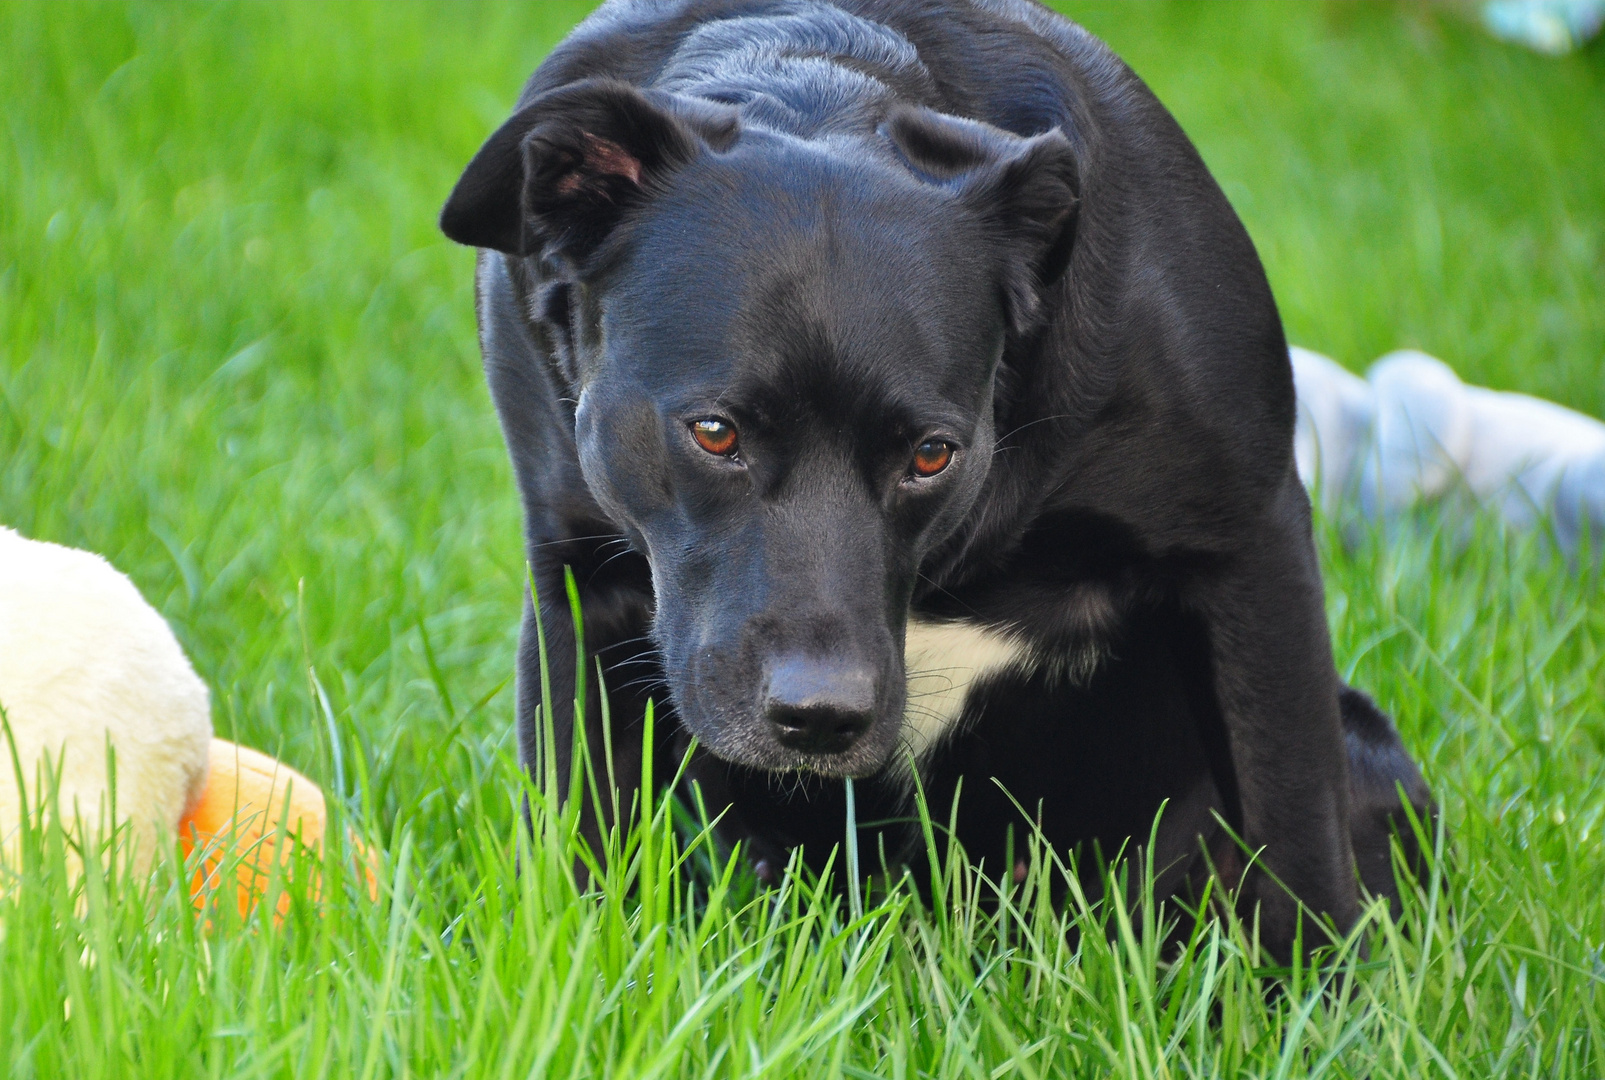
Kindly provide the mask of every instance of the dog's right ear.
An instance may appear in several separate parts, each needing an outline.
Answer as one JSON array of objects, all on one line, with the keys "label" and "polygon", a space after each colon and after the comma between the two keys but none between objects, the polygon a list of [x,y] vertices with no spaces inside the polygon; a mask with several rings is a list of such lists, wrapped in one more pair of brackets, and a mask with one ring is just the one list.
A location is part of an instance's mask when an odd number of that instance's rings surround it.
[{"label": "dog's right ear", "polygon": [[549,254],[583,264],[631,208],[648,198],[667,177],[710,147],[723,151],[739,133],[735,112],[606,79],[590,79],[546,93],[519,111],[490,137],[468,165],[440,214],[440,228],[452,241],[518,256]]}]

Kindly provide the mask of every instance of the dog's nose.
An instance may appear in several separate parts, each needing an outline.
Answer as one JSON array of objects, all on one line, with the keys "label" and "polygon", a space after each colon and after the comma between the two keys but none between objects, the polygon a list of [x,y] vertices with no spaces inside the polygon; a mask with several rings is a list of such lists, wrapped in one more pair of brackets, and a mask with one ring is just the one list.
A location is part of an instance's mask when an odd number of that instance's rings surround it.
[{"label": "dog's nose", "polygon": [[874,718],[876,679],[872,668],[847,661],[787,656],[768,665],[764,710],[779,742],[788,748],[814,754],[830,754],[844,752],[869,728]]}]

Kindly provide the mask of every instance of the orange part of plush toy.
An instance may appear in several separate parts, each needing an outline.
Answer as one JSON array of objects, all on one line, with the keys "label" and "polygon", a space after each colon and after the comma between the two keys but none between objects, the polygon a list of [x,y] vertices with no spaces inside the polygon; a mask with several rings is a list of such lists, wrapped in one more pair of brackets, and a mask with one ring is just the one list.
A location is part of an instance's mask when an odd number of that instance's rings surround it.
[{"label": "orange part of plush toy", "polygon": [[[187,859],[198,846],[203,854],[190,890],[198,908],[224,887],[224,862],[236,865],[236,899],[241,918],[248,917],[268,885],[276,861],[282,866],[287,881],[310,860],[291,860],[298,846],[320,854],[328,817],[324,796],[318,786],[295,770],[269,756],[215,737],[211,743],[207,782],[199,799],[179,823],[180,840]],[[370,896],[377,899],[377,882],[373,858],[358,844],[359,859]],[[280,894],[276,907],[276,921],[289,913],[289,891]],[[310,894],[317,897],[320,886],[314,878]]]}]

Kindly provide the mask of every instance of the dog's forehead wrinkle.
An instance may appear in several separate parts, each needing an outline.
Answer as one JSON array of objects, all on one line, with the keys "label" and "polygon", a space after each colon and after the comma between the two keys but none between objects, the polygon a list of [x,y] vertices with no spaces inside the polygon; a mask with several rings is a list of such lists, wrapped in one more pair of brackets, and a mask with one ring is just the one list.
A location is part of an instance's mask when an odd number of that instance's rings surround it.
[{"label": "dog's forehead wrinkle", "polygon": [[722,262],[758,259],[767,265],[816,265],[848,272],[863,255],[875,256],[873,265],[884,269],[888,258],[899,262],[900,278],[878,277],[884,285],[912,278],[940,279],[952,262],[970,261],[997,241],[990,223],[946,190],[914,182],[901,168],[865,155],[861,141],[818,142],[763,135],[743,141],[738,151],[698,161],[675,176],[631,223],[631,244],[684,266],[718,253]]},{"label": "dog's forehead wrinkle", "polygon": [[[890,304],[861,311],[819,300],[818,289],[775,287],[767,303],[755,304],[737,324],[735,351],[742,357],[739,379],[742,399],[762,403],[765,413],[782,416],[811,408],[822,423],[835,422],[887,432],[945,427],[955,434],[972,424],[989,391],[995,348],[980,348],[978,342],[951,342],[909,305]],[[793,299],[799,293],[809,295],[807,301]]]},{"label": "dog's forehead wrinkle", "polygon": [[[760,391],[769,383],[777,396],[788,400],[796,389],[787,382],[833,376],[842,385],[819,387],[822,400],[857,400],[877,381],[908,396],[917,392],[963,407],[986,384],[998,344],[975,327],[988,325],[987,311],[974,318],[945,301],[940,283],[917,288],[907,283],[916,275],[891,266],[885,274],[835,275],[799,256],[747,266],[738,254],[719,261],[729,278],[715,290],[698,285],[705,276],[695,265],[678,266],[675,256],[629,280],[622,280],[602,319],[614,362],[659,384],[666,394],[704,383],[708,397],[736,401],[747,386]],[[888,260],[877,256],[860,261],[886,268]]]},{"label": "dog's forehead wrinkle", "polygon": [[[985,384],[1002,341],[1002,307],[986,281],[991,261],[976,254],[986,244],[924,197],[892,198],[860,190],[819,168],[813,180],[768,176],[775,162],[748,162],[750,169],[725,168],[723,176],[694,178],[640,222],[627,267],[614,281],[607,320],[621,331],[632,353],[692,354],[743,373],[762,372],[778,357],[793,357],[798,365],[818,367],[818,356],[878,376],[893,370],[905,385],[929,383],[961,400]],[[719,287],[709,288],[708,267],[719,267]],[[802,186],[809,197],[793,199],[787,193]],[[947,227],[932,231],[932,219],[943,219]]]}]

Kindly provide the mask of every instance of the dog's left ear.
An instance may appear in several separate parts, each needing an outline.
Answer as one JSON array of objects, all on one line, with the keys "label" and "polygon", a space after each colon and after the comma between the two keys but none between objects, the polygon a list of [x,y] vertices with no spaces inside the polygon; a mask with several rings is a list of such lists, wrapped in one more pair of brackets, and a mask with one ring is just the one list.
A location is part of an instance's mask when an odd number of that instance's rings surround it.
[{"label": "dog's left ear", "polygon": [[1074,242],[1081,174],[1077,153],[1069,139],[1058,129],[1025,138],[985,124],[919,108],[906,108],[890,114],[882,128],[909,166],[929,181],[953,189],[973,211],[996,230],[1004,244],[1003,296],[1010,327],[1017,335],[1031,329],[1041,317],[1045,293],[1065,274]]},{"label": "dog's left ear", "polygon": [[488,139],[460,177],[440,216],[441,231],[457,242],[520,256],[552,254],[580,264],[597,249],[632,207],[647,199],[656,187],[710,146],[723,150],[738,136],[734,111],[606,79],[589,79],[550,91],[520,110]]}]

